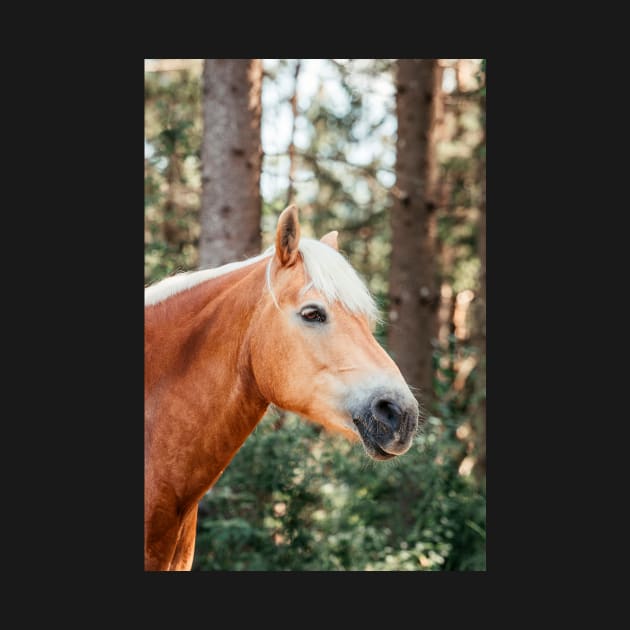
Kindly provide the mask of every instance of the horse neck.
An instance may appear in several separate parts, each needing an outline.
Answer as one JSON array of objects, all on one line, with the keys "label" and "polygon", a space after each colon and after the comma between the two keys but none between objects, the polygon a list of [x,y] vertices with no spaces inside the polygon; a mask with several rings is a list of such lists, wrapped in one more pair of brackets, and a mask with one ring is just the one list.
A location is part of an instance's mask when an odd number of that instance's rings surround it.
[{"label": "horse neck", "polygon": [[195,502],[216,480],[264,414],[268,404],[257,387],[250,365],[248,333],[251,318],[262,297],[266,264],[264,260],[204,282],[145,310],[145,447],[149,460],[162,471],[158,476],[171,476],[161,482],[177,485],[176,494]]}]

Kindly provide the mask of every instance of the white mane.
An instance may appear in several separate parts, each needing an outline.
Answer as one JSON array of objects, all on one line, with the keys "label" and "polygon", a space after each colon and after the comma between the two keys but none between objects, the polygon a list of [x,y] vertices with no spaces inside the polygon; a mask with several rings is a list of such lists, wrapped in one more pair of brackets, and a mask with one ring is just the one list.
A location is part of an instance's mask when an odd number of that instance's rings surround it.
[{"label": "white mane", "polygon": [[[301,291],[305,292],[312,287],[319,291],[330,304],[338,300],[349,312],[365,315],[372,324],[378,317],[378,309],[365,284],[344,257],[333,248],[317,240],[301,237],[298,249],[302,256],[309,282]],[[275,300],[270,282],[270,270],[271,258],[276,248],[272,246],[263,253],[243,261],[230,263],[213,269],[185,272],[174,275],[145,288],[145,307],[161,302],[173,295],[190,288],[200,283],[255,263],[265,258],[270,258],[270,262],[267,266],[267,285]]]},{"label": "white mane", "polygon": [[343,255],[331,247],[317,240],[301,238],[298,248],[302,255],[307,275],[311,281],[302,289],[305,293],[311,286],[321,293],[330,304],[338,300],[349,312],[365,315],[370,323],[374,323],[378,318],[378,308],[366,285]]},{"label": "white mane", "polygon": [[216,268],[185,272],[181,272],[166,278],[150,286],[145,288],[144,302],[146,307],[163,301],[175,294],[190,288],[204,281],[224,275],[230,272],[255,263],[269,256],[269,249],[262,254],[252,258],[242,261],[229,263]]}]

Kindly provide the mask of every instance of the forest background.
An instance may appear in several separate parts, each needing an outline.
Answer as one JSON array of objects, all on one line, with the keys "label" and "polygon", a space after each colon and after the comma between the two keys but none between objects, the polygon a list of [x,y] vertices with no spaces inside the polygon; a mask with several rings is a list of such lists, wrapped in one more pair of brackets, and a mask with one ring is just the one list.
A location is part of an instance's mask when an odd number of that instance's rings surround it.
[{"label": "forest background", "polygon": [[486,61],[482,59],[146,59],[145,64],[145,286],[177,271],[215,266],[254,255],[271,244],[278,215],[290,202],[298,205],[303,235],[316,238],[338,229],[340,249],[365,280],[379,304],[382,317],[375,336],[400,367],[407,381],[419,391],[426,422],[407,455],[383,464],[368,460],[362,449],[294,415],[272,407],[200,505],[194,570],[485,570],[486,497],[485,430],[486,423],[485,276]]}]

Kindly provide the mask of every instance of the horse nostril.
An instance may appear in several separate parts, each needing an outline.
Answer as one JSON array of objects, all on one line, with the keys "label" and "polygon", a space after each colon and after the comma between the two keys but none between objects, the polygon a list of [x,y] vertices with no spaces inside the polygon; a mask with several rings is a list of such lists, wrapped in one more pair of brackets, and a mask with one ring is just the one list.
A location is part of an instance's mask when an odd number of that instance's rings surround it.
[{"label": "horse nostril", "polygon": [[371,406],[374,417],[392,430],[396,430],[399,428],[402,417],[402,411],[396,403],[386,399],[376,399]]}]

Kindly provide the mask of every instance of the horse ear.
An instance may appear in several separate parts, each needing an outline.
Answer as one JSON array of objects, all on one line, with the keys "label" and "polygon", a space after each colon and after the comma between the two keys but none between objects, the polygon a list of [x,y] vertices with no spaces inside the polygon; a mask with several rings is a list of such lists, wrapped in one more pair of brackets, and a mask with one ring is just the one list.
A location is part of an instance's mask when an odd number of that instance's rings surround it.
[{"label": "horse ear", "polygon": [[331,247],[337,251],[339,250],[337,239],[338,235],[338,231],[335,230],[328,233],[321,238],[320,241]]},{"label": "horse ear", "polygon": [[296,206],[292,205],[286,208],[281,214],[278,221],[276,236],[276,254],[282,266],[291,266],[296,262],[298,255],[298,249],[300,238],[300,228],[298,216],[298,210]]}]

